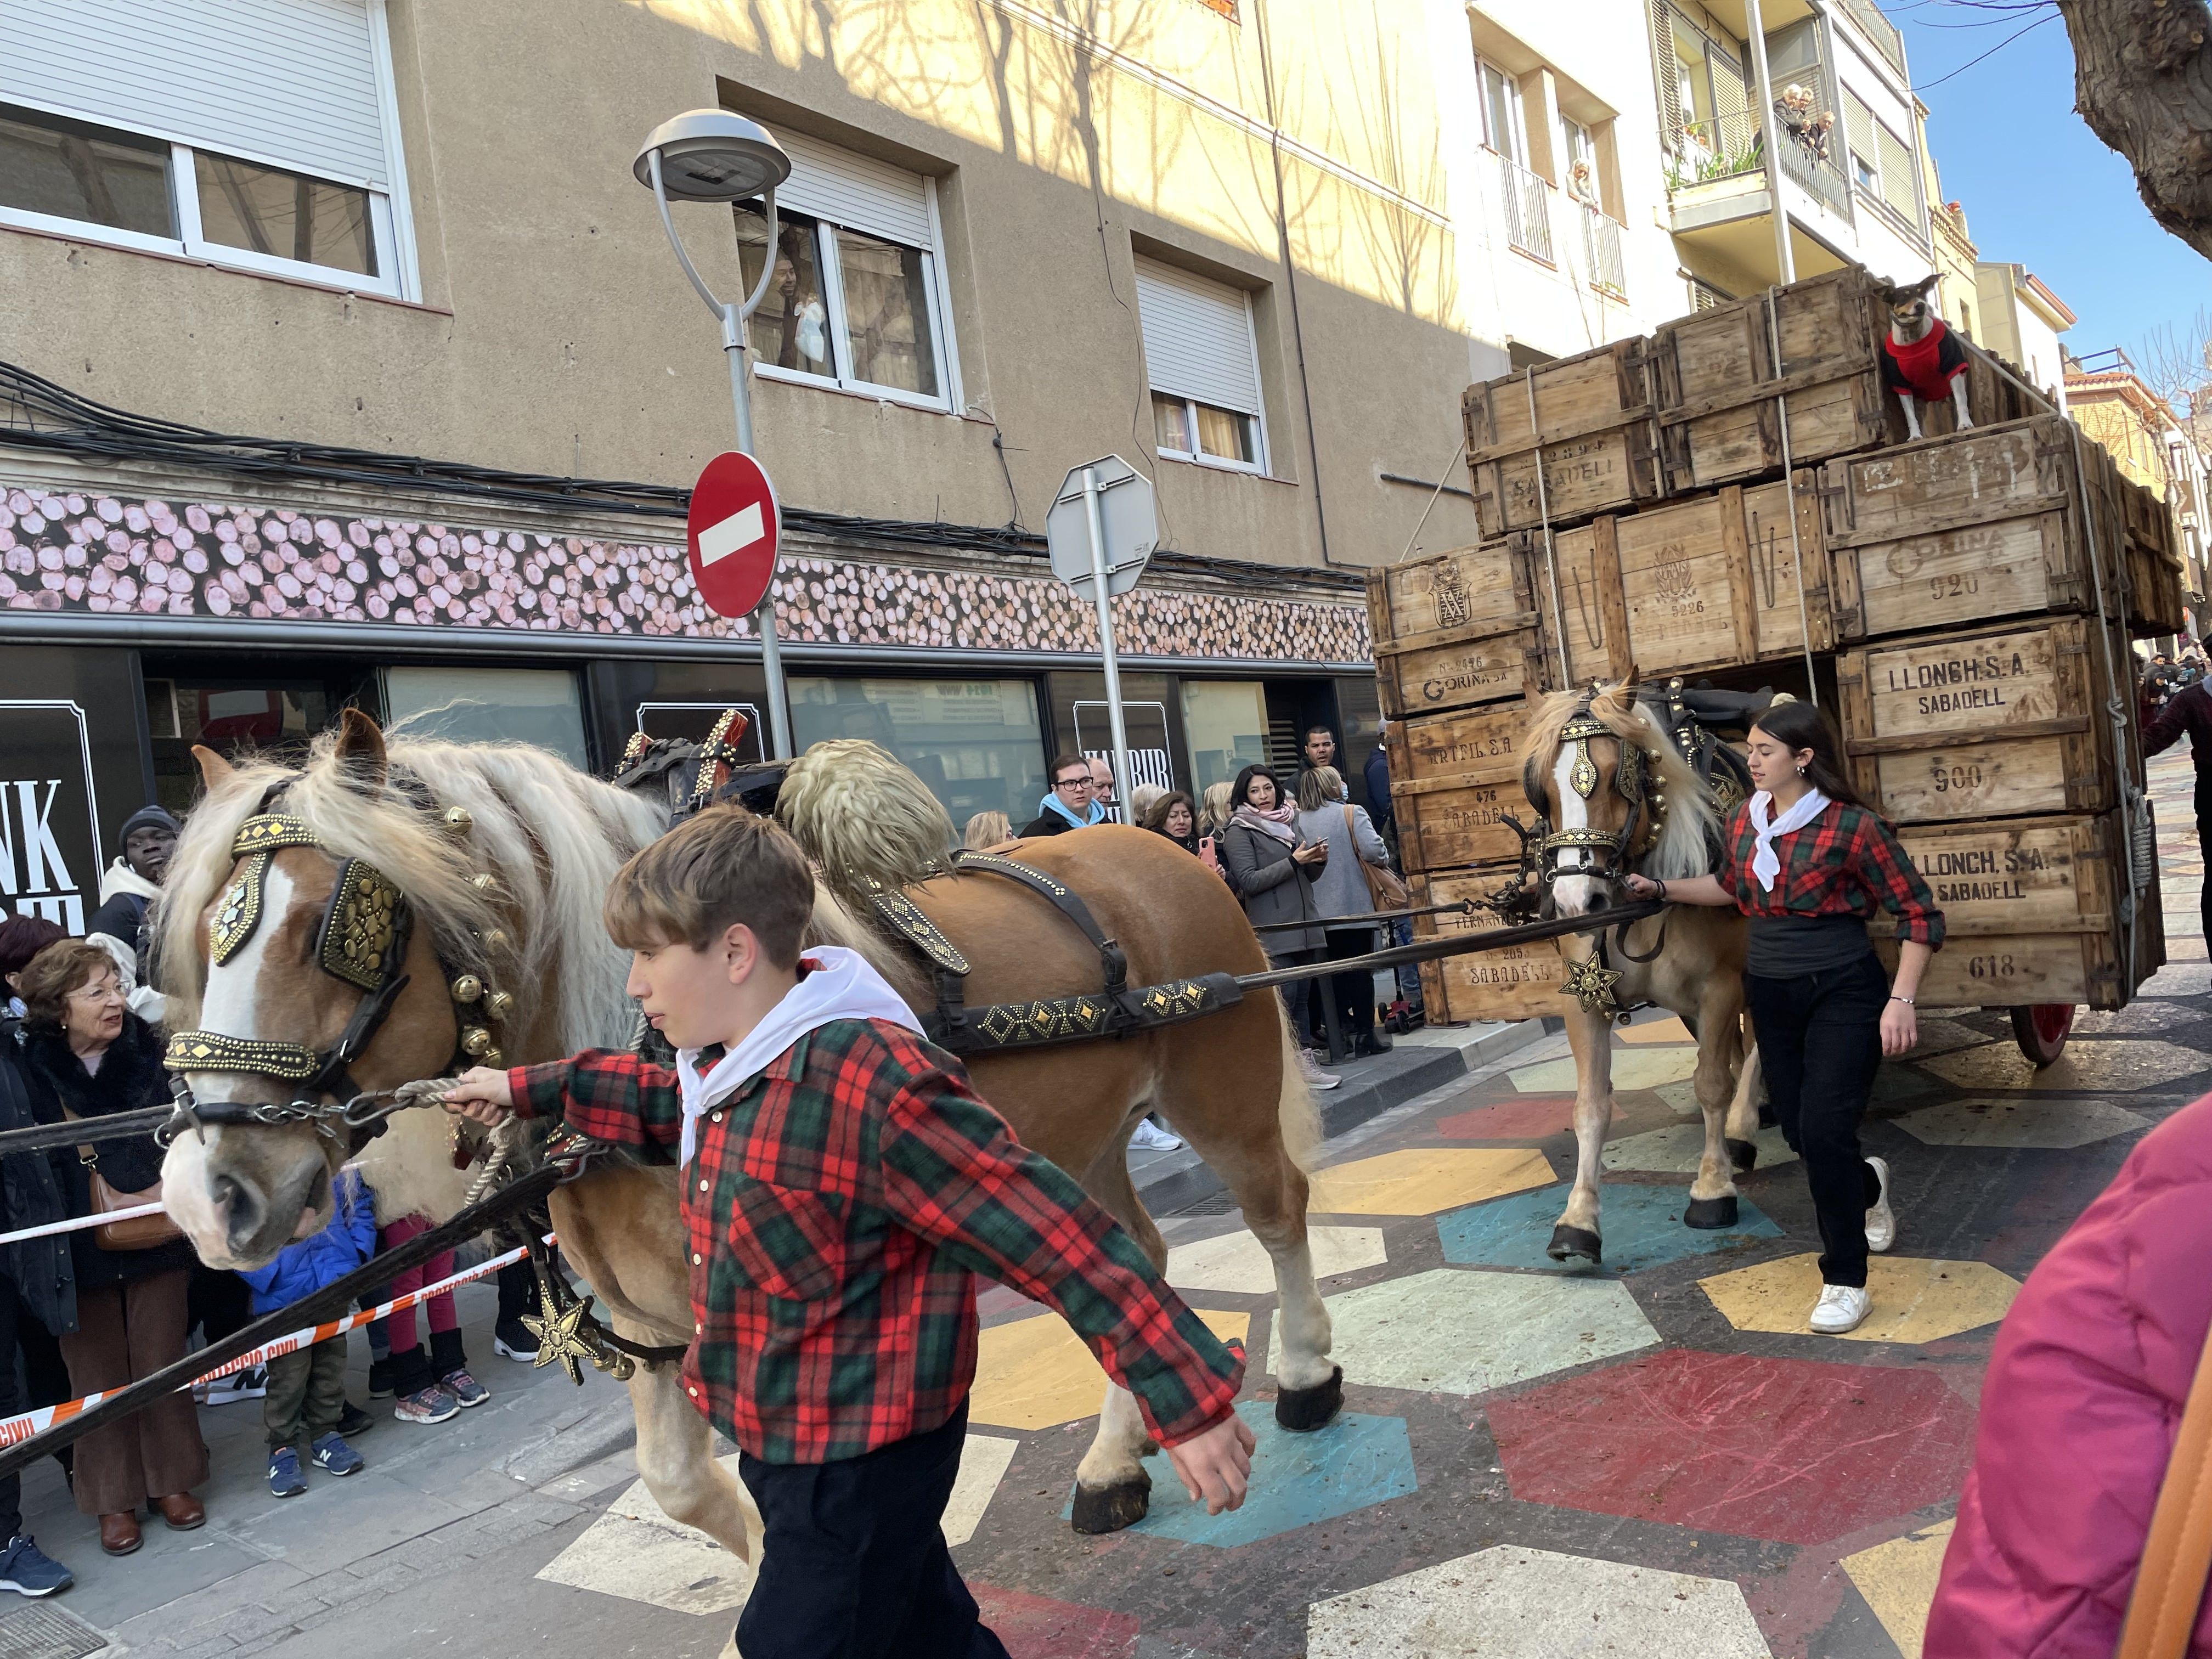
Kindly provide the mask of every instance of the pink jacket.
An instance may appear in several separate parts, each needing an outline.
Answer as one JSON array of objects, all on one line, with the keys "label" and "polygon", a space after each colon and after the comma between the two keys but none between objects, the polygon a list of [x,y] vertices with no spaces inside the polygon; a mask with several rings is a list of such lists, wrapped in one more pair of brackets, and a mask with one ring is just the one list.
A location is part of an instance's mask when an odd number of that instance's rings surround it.
[{"label": "pink jacket", "polygon": [[[2141,1141],[2115,1178],[2028,1278],[1996,1338],[1981,1399],[1977,1447],[1926,1631],[1924,1659],[2111,1659],[2151,1515],[2212,1315],[2212,1095],[2179,1112]],[[2190,1653],[2212,1659],[2212,1611],[2201,1612]]]}]

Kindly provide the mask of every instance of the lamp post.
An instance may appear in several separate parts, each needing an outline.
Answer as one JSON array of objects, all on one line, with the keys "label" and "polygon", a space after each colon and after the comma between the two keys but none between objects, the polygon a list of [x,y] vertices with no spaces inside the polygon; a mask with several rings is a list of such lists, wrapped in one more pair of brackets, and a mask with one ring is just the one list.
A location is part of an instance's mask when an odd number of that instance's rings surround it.
[{"label": "lamp post", "polygon": [[[723,109],[699,109],[677,116],[653,130],[633,164],[634,176],[653,191],[666,234],[690,283],[721,324],[740,451],[751,454],[754,447],[747,321],[763,296],[775,269],[777,228],[775,191],[791,173],[790,158],[766,128],[747,118]],[[673,224],[669,204],[671,199],[732,204],[761,197],[767,223],[767,243],[760,279],[742,303],[720,301],[698,272]],[[788,706],[776,632],[772,583],[753,615],[763,646],[773,759],[791,757]]]}]

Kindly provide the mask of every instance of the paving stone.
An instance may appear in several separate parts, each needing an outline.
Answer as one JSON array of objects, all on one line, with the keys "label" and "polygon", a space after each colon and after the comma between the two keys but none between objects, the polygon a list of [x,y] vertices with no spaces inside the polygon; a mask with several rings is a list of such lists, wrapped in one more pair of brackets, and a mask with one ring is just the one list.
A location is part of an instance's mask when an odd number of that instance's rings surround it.
[{"label": "paving stone", "polygon": [[1129,1613],[1103,1610],[1028,1592],[976,1583],[970,1584],[986,1622],[1012,1651],[1025,1659],[1127,1659],[1139,1640],[1139,1620]]},{"label": "paving stone", "polygon": [[[971,1421],[1012,1429],[1041,1429],[1093,1416],[1102,1408],[1106,1376],[1087,1346],[1056,1314],[1044,1312],[1030,1318],[994,1327],[981,1333],[976,1378],[970,1397]],[[1249,1331],[1249,1316],[1243,1312],[1200,1311],[1200,1317],[1218,1337],[1243,1340]]]},{"label": "paving stone", "polygon": [[1311,1181],[1310,1213],[1393,1215],[1425,1215],[1533,1187],[1550,1185],[1557,1177],[1544,1153],[1534,1149],[1410,1148],[1325,1168]]},{"label": "paving stone", "polygon": [[2212,1069],[2212,1057],[2164,1040],[2071,1040],[2054,1064],[2038,1069],[2014,1045],[1996,1043],[1938,1057],[1927,1062],[1928,1069],[1960,1088],[2030,1091],[2043,1092],[2130,1092],[2171,1083]]},{"label": "paving stone", "polygon": [[[1984,1262],[1877,1255],[1869,1261],[1869,1283],[1873,1310],[1858,1329],[1831,1340],[1917,1343],[1936,1341],[2001,1321],[2021,1287],[2018,1281]],[[1719,1311],[1739,1330],[1810,1335],[1806,1322],[1822,1289],[1816,1254],[1808,1251],[1698,1281]]]},{"label": "paving stone", "polygon": [[[1273,1260],[1255,1236],[1242,1229],[1218,1237],[1174,1247],[1170,1253],[1166,1277],[1170,1285],[1183,1291],[1211,1291],[1258,1295],[1272,1294],[1277,1290]],[[1388,1260],[1381,1229],[1309,1225],[1308,1237],[1316,1278],[1325,1279],[1381,1265]]]},{"label": "paving stone", "polygon": [[2150,994],[2146,989],[2126,1008],[2116,1011],[2077,1010],[2072,1029],[2074,1036],[2151,1034],[2212,1018],[2212,1011],[2199,1006],[2165,999],[2146,1000]]},{"label": "paving stone", "polygon": [[[1694,1174],[1701,1165],[1705,1137],[1702,1115],[1698,1120],[1635,1134],[1608,1144],[1601,1153],[1604,1169],[1662,1173]],[[1797,1154],[1789,1147],[1778,1127],[1758,1129],[1752,1139],[1759,1152],[1757,1168],[1766,1169],[1797,1161]]]},{"label": "paving stone", "polygon": [[1929,1370],[1670,1349],[1493,1402],[1486,1413],[1516,1499],[1798,1545],[1819,1544],[1888,1518],[1945,1502],[1957,1492],[1971,1457],[1975,1413],[1941,1376]]},{"label": "paving stone", "polygon": [[[1681,1220],[1689,1195],[1686,1187],[1615,1182],[1602,1188],[1601,1224],[1606,1271],[1625,1274],[1686,1257],[1735,1249],[1759,1240],[1783,1237],[1783,1230],[1747,1199],[1740,1199],[1738,1224],[1726,1230],[1691,1229]],[[1584,1272],[1553,1263],[1545,1251],[1571,1188],[1561,1185],[1456,1211],[1437,1219],[1444,1260],[1461,1265],[1530,1269],[1553,1273]]]},{"label": "paving stone", "polygon": [[[696,1615],[732,1613],[744,1605],[754,1580],[751,1567],[701,1533],[669,1518],[641,1479],[615,1500],[603,1514],[535,1574],[537,1579]],[[734,1475],[735,1458],[723,1461]]]},{"label": "paving stone", "polygon": [[1919,1109],[1895,1120],[1897,1126],[1928,1145],[2018,1148],[2069,1149],[2149,1128],[2151,1120],[2111,1103],[2088,1098],[2048,1100],[2029,1098],[1960,1100]]},{"label": "paving stone", "polygon": [[1492,1140],[1525,1140],[1542,1138],[1571,1130],[1575,1096],[1571,1092],[1510,1100],[1447,1115],[1437,1120],[1434,1129],[1440,1137],[1455,1139]]},{"label": "paving stone", "polygon": [[1515,1546],[1498,1546],[1316,1602],[1308,1615],[1308,1659],[1580,1659],[1583,1656],[1632,1656],[1634,1659],[1771,1659],[1769,1648],[1735,1583]]},{"label": "paving stone", "polygon": [[[1613,1050],[1609,1077],[1615,1092],[1637,1089],[1651,1089],[1692,1077],[1698,1055],[1694,1048],[1654,1048],[1638,1050]],[[1524,1092],[1571,1091],[1577,1085],[1577,1061],[1571,1056],[1518,1068],[1509,1073],[1515,1087]]]},{"label": "paving stone", "polygon": [[1899,1649],[1900,1659],[1923,1659],[1924,1629],[1955,1520],[1947,1520],[1844,1558],[1840,1564]]}]

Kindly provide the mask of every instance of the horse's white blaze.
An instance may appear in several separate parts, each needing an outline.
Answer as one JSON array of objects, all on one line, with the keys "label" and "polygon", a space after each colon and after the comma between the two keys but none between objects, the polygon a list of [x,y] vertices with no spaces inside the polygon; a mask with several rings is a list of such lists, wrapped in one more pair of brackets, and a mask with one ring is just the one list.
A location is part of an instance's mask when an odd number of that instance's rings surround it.
[{"label": "horse's white blaze", "polygon": [[[239,1038],[258,1038],[258,986],[268,940],[277,932],[276,921],[289,910],[293,884],[290,875],[273,860],[264,873],[260,927],[226,963],[209,967],[199,1029]],[[223,1129],[180,1135],[164,1157],[161,1190],[170,1214],[210,1266],[223,1266],[228,1261],[228,1222],[214,1204],[210,1191],[210,1163],[220,1149]],[[189,1072],[184,1074],[197,1099],[227,1099],[237,1073]]]},{"label": "horse's white blaze", "polygon": [[[1571,775],[1577,756],[1576,746],[1562,744],[1553,768],[1553,792],[1559,811],[1559,830],[1585,830],[1589,826],[1584,798],[1572,787]],[[1555,906],[1561,915],[1581,915],[1589,911],[1594,888],[1592,878],[1577,875],[1562,877],[1553,884]],[[1558,867],[1572,870],[1586,867],[1590,860],[1587,848],[1565,846],[1556,850]]]}]

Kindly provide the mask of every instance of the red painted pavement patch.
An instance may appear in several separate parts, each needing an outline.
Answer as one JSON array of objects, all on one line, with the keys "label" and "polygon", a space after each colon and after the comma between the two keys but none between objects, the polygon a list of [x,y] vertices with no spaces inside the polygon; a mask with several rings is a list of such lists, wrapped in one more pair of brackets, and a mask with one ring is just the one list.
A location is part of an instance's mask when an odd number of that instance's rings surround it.
[{"label": "red painted pavement patch", "polygon": [[1673,1350],[1493,1404],[1488,1416],[1516,1498],[1803,1546],[1834,1538],[1875,1522],[1948,1501],[1959,1490],[1971,1453],[1974,1414],[1940,1376],[1920,1370]]},{"label": "red painted pavement patch", "polygon": [[984,1623],[994,1631],[1014,1659],[1130,1659],[1140,1632],[1139,1621],[1133,1615],[1073,1604],[1021,1591],[971,1583],[969,1587],[979,1605]]},{"label": "red painted pavement patch", "polygon": [[1457,1139],[1516,1140],[1566,1132],[1571,1128],[1574,1096],[1568,1094],[1528,1096],[1443,1117],[1434,1126],[1434,1133],[1442,1137]]}]

